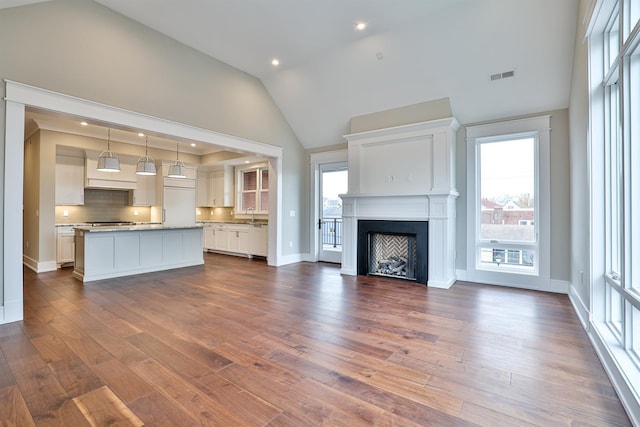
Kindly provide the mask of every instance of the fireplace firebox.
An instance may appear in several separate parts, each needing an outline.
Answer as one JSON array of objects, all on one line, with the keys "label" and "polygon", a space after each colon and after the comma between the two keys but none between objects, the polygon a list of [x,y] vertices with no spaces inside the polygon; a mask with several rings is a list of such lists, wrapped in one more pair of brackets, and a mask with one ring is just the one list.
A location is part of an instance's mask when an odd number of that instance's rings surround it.
[{"label": "fireplace firebox", "polygon": [[357,267],[359,275],[376,275],[414,281],[421,284],[426,284],[428,276],[428,221],[399,221],[377,220],[358,220],[357,256]]}]

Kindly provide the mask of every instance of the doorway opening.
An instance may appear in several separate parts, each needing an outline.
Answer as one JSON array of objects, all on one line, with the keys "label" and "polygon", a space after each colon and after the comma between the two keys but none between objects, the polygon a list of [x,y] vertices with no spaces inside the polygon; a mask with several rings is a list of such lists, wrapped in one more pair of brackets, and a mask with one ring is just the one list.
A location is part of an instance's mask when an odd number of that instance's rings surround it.
[{"label": "doorway opening", "polygon": [[348,168],[346,162],[338,162],[321,164],[319,170],[319,199],[318,204],[320,208],[319,212],[318,227],[318,260],[324,262],[341,263],[342,259],[343,235],[342,205],[342,201],[339,195],[347,193],[348,187]]}]

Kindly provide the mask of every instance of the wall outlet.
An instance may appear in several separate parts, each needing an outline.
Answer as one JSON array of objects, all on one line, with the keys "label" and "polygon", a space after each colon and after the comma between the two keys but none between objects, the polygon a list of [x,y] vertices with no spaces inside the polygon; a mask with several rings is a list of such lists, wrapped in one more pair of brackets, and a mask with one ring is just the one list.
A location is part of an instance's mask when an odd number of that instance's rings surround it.
[{"label": "wall outlet", "polygon": [[293,242],[291,241],[289,241],[289,247],[292,248],[293,244]]},{"label": "wall outlet", "polygon": [[296,214],[295,210],[292,210],[289,212],[290,216],[291,217],[295,217],[296,215]]}]

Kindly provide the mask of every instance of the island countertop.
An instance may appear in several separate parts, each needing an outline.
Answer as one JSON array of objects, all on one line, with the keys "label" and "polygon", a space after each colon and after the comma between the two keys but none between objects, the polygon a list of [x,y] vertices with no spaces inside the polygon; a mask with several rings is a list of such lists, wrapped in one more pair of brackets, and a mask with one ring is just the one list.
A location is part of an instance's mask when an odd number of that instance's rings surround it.
[{"label": "island countertop", "polygon": [[152,224],[139,224],[135,225],[125,225],[103,226],[92,226],[88,225],[84,226],[75,226],[73,230],[80,230],[91,233],[102,232],[127,231],[161,230],[186,229],[202,228],[203,226],[199,224],[187,225],[174,225]]}]

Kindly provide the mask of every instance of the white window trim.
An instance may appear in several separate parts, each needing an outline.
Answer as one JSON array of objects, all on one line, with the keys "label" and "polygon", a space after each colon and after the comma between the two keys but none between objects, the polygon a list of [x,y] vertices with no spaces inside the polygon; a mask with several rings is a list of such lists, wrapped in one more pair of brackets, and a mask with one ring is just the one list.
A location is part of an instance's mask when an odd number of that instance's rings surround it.
[{"label": "white window trim", "polygon": [[[538,290],[558,292],[566,292],[565,287],[559,287],[550,278],[550,115],[519,119],[467,127],[466,131],[467,151],[467,269],[465,275],[465,279],[470,281]],[[507,271],[499,271],[483,269],[478,269],[476,265],[476,253],[477,243],[475,237],[479,235],[477,213],[478,181],[476,163],[476,140],[504,135],[516,135],[536,132],[538,140],[537,166],[538,178],[536,195],[539,209],[536,213],[538,240],[538,266],[537,273],[533,274],[529,271],[520,273],[514,269]]]},{"label": "white window trim", "polygon": [[310,178],[309,176],[310,188],[310,214],[309,216],[311,225],[309,234],[310,248],[310,252],[306,261],[317,262],[319,258],[318,232],[317,227],[318,221],[320,217],[319,213],[320,209],[319,205],[320,177],[320,168],[322,164],[330,163],[347,162],[348,158],[348,151],[345,149],[341,150],[335,150],[310,154],[309,160]]}]

